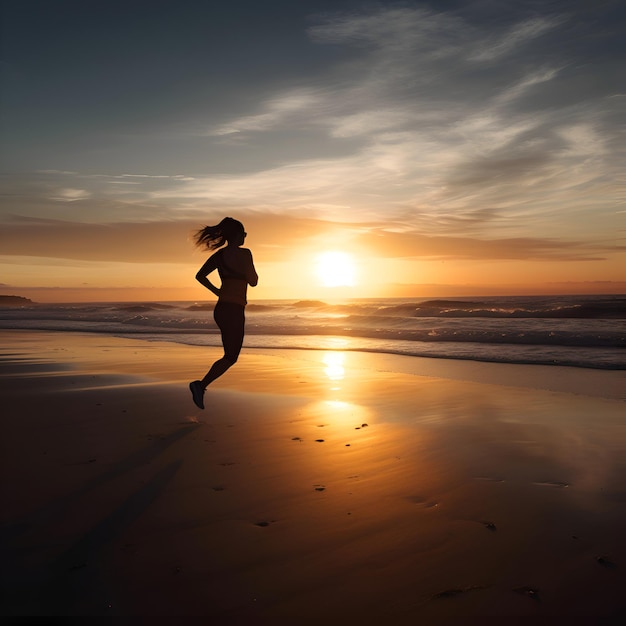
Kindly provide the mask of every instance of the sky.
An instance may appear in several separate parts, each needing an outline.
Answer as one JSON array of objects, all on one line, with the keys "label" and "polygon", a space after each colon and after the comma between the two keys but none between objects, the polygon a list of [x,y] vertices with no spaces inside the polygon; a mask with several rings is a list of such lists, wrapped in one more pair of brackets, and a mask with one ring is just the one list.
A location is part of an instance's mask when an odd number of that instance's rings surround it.
[{"label": "sky", "polygon": [[36,301],[177,300],[212,298],[193,278],[209,253],[193,247],[192,232],[227,215],[243,221],[260,279],[249,298],[409,297],[565,293],[626,293],[626,10],[620,0],[374,2],[331,0],[231,0],[227,3],[189,0],[2,0],[0,223],[0,294],[22,295]]}]

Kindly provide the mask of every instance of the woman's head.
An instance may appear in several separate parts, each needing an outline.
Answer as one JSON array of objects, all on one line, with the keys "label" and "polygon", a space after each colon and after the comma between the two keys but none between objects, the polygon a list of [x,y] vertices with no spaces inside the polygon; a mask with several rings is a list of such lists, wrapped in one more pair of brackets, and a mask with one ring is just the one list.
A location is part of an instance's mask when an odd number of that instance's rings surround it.
[{"label": "woman's head", "polygon": [[231,217],[226,217],[218,224],[214,226],[206,226],[195,233],[194,238],[196,245],[200,247],[204,247],[211,250],[219,248],[227,242],[237,245],[241,245],[246,235],[243,224],[239,221]]}]

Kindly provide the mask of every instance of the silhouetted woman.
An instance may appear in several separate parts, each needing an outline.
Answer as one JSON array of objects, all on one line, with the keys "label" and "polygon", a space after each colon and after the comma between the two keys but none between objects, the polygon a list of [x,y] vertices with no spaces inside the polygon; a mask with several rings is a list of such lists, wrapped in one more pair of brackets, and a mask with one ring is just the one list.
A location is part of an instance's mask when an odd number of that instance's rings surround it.
[{"label": "silhouetted woman", "polygon": [[[242,223],[230,217],[225,217],[217,226],[206,226],[195,233],[195,244],[212,251],[221,248],[212,254],[196,274],[196,279],[204,286],[219,297],[214,310],[214,318],[221,332],[224,356],[215,362],[202,380],[195,380],[189,384],[194,404],[204,410],[203,398],[206,387],[234,364],[237,360],[243,343],[244,334],[247,285],[257,286],[258,278],[250,249],[241,247],[247,234]],[[219,288],[208,279],[208,275],[215,270],[218,272],[222,284]]]}]

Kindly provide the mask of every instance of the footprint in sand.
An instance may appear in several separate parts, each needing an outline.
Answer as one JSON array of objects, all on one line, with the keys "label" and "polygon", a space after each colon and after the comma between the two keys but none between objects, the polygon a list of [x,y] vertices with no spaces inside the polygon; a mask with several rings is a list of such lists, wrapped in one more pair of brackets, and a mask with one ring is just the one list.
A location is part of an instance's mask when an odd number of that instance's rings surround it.
[{"label": "footprint in sand", "polygon": [[525,586],[513,589],[514,592],[527,597],[537,602],[540,602],[539,590],[528,586]]},{"label": "footprint in sand", "polygon": [[67,571],[74,571],[85,568],[87,567],[87,563],[81,563],[79,564],[74,565],[70,567],[69,567]]},{"label": "footprint in sand", "polygon": [[480,586],[469,586],[462,588],[456,588],[450,589],[437,593],[432,596],[433,599],[445,599],[455,597],[459,595],[473,591],[484,589],[484,587]]},{"label": "footprint in sand", "polygon": [[617,567],[616,563],[611,560],[608,556],[602,555],[603,556],[599,556],[595,557],[596,562],[600,565],[604,567],[609,569],[613,569]]},{"label": "footprint in sand", "polygon": [[435,501],[429,500],[420,496],[410,496],[405,498],[414,504],[419,505],[424,508],[432,508],[437,507],[439,503]]},{"label": "footprint in sand", "polygon": [[566,488],[570,486],[569,483],[565,482],[557,481],[546,481],[542,482],[534,482],[533,484],[537,485],[538,486],[544,486],[556,488]]}]

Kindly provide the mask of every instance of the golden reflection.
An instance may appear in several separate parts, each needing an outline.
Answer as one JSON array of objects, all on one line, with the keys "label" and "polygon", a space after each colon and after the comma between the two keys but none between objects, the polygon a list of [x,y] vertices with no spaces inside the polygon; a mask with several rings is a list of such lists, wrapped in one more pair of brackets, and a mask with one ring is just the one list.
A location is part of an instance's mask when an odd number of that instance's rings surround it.
[{"label": "golden reflection", "polygon": [[350,401],[355,395],[361,384],[360,378],[354,378],[354,372],[350,366],[352,353],[339,350],[328,350],[321,354],[321,364],[328,386],[327,397],[308,406],[307,416],[320,423],[332,426],[335,433],[341,432],[342,437],[353,433],[355,429],[360,429],[368,420],[370,411],[364,407]]},{"label": "golden reflection", "polygon": [[351,338],[342,337],[336,336],[329,336],[321,338],[316,338],[320,346],[326,349],[335,351],[348,349],[354,342]]},{"label": "golden reflection", "polygon": [[329,380],[334,381],[339,381],[343,380],[345,376],[344,359],[344,354],[341,352],[326,352],[322,360],[326,367],[324,371]]},{"label": "golden reflection", "polygon": [[315,423],[327,426],[326,435],[342,437],[353,437],[355,431],[365,427],[366,428],[371,417],[371,412],[368,408],[353,403],[336,400],[323,400],[311,404],[307,406],[304,412],[305,417]]}]

